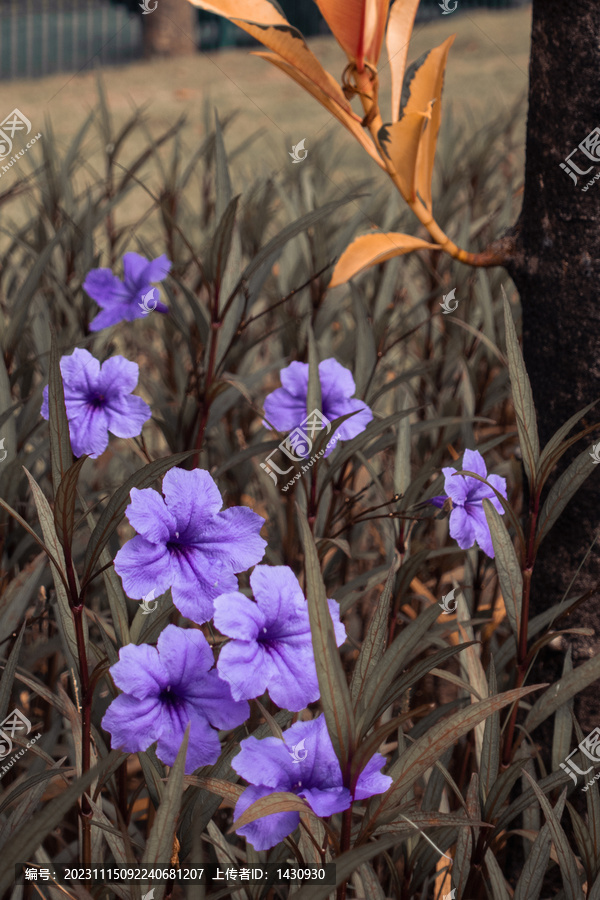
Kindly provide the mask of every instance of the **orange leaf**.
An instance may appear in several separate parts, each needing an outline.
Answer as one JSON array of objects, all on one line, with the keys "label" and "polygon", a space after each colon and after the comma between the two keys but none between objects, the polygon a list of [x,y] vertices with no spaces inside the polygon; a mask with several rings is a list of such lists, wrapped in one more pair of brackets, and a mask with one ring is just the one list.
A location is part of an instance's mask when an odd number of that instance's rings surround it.
[{"label": "orange leaf", "polygon": [[373,65],[377,64],[381,50],[390,0],[315,0],[322,14],[336,39],[349,58],[357,61],[359,70],[362,71],[365,59]]},{"label": "orange leaf", "polygon": [[398,176],[401,192],[405,200],[412,202],[417,201],[417,164],[422,137],[432,113],[411,112],[405,114],[400,121],[385,125],[379,130],[378,137],[381,148],[391,161]]},{"label": "orange leaf", "polygon": [[334,116],[349,130],[376,163],[385,170],[384,166],[372,142],[362,128],[361,119],[352,110],[348,111],[337,103],[316,84],[279,56],[268,52],[257,51],[254,54],[272,63],[286,73],[311,94]]},{"label": "orange leaf", "polygon": [[346,282],[362,270],[390,259],[420,249],[438,249],[438,245],[432,244],[424,240],[408,235],[400,233],[374,233],[358,237],[345,249],[335,267],[329,286],[334,287]]},{"label": "orange leaf", "polygon": [[350,105],[336,81],[323,67],[307,46],[301,33],[291,25],[269,0],[189,0],[193,5],[225,17],[283,58],[291,66],[320,88],[325,94],[337,103],[349,114],[353,114]]},{"label": "orange leaf", "polygon": [[419,0],[396,0],[391,9],[387,28],[386,43],[388,53],[392,85],[392,114],[391,121],[396,123],[400,114],[400,106],[402,89],[409,43],[419,2]]},{"label": "orange leaf", "polygon": [[404,115],[412,113],[430,114],[420,141],[416,169],[416,185],[418,194],[430,212],[432,207],[432,176],[438,135],[441,122],[441,99],[445,69],[448,53],[455,36],[453,35],[436,48],[430,51],[425,61],[415,74],[410,85],[410,96],[404,110]]}]

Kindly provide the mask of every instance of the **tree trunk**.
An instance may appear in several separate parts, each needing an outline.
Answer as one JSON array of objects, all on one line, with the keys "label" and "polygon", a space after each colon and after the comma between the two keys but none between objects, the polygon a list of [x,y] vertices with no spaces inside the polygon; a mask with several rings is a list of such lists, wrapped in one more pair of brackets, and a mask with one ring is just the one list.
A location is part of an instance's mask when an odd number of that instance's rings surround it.
[{"label": "tree trunk", "polygon": [[[533,15],[526,153],[526,175],[522,213],[515,229],[516,252],[509,269],[521,296],[523,315],[523,349],[537,411],[541,447],[568,418],[600,395],[600,181],[583,190],[597,173],[600,180],[600,2],[594,0],[533,0]],[[600,465],[570,502],[540,549],[533,577],[531,617],[560,601],[600,526]],[[589,625],[600,636],[598,588],[600,581],[600,539],[573,584],[570,597],[592,589],[595,594],[569,618],[565,626]],[[600,723],[600,690],[589,688],[576,699],[575,713],[585,735]],[[598,653],[599,639],[575,636],[563,641],[563,650],[570,644],[575,667]],[[560,676],[564,655],[544,649],[535,680],[551,681]],[[600,438],[600,433],[579,442],[559,464],[558,475],[574,457]],[[600,406],[586,417],[586,425],[600,420]],[[583,150],[578,147],[589,136]]]},{"label": "tree trunk", "polygon": [[142,14],[144,58],[148,58],[157,56],[166,57],[192,54],[196,52],[196,35],[197,13],[195,8],[186,0],[145,0],[147,8],[154,9],[151,13]]}]

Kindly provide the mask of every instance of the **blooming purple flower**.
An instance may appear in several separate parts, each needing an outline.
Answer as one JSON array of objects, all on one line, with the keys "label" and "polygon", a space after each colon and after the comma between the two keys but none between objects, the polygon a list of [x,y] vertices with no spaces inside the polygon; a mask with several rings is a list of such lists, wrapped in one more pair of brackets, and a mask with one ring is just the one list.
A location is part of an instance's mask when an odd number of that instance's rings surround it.
[{"label": "blooming purple flower", "polygon": [[[489,557],[494,558],[494,550],[488,524],[482,503],[483,499],[488,499],[500,514],[505,514],[502,505],[490,487],[470,476],[455,475],[457,470],[450,467],[442,468],[445,479],[445,490],[452,503],[452,510],[450,516],[450,536],[457,541],[461,549],[470,549],[476,541],[481,548]],[[507,500],[506,479],[496,475],[488,475],[484,459],[478,451],[465,450],[461,469],[471,471],[484,478]],[[432,498],[429,502],[441,508],[448,497],[441,496]]]},{"label": "blooming purple flower", "polygon": [[127,595],[133,599],[141,599],[153,588],[158,596],[170,587],[174,604],[184,616],[201,625],[213,616],[213,600],[222,593],[236,590],[238,586],[235,574],[244,571],[262,559],[267,542],[258,535],[265,519],[246,507],[238,506],[221,511],[222,499],[217,486],[210,474],[202,469],[188,470],[173,468],[164,477],[162,486],[164,497],[153,489],[131,489],[131,502],[125,511],[130,523],[139,533],[116,554],[114,568],[121,578]]},{"label": "blooming purple flower", "polygon": [[[120,356],[111,357],[101,365],[86,349],[75,349],[71,355],[62,357],[60,364],[71,443],[75,456],[88,455],[95,459],[108,447],[108,432],[122,438],[134,437],[139,435],[145,422],[151,417],[151,408],[139,397],[130,395],[138,384],[139,368],[137,364]],[[49,419],[48,389],[47,385],[44,389],[41,414],[45,419]]]},{"label": "blooming purple flower", "polygon": [[[123,257],[124,280],[122,281],[108,268],[94,269],[87,274],[83,287],[90,297],[95,300],[102,309],[90,323],[90,331],[97,331],[123,321],[132,321],[147,314],[140,305],[143,298],[151,289],[151,284],[162,281],[170,270],[172,264],[164,254],[151,262],[135,252],[128,252]],[[166,314],[169,309],[163,304],[152,300],[148,306]]]},{"label": "blooming purple flower", "polygon": [[[298,712],[320,697],[311,636],[307,602],[292,570],[286,566],[262,566],[255,568],[249,579],[256,602],[238,592],[223,594],[215,600],[214,624],[222,633],[233,639],[221,649],[217,667],[220,676],[230,683],[232,695],[235,699],[249,699],[261,696],[268,689],[271,698],[279,707]],[[334,600],[328,600],[338,647],[345,641],[347,631],[339,619],[339,604]]]},{"label": "blooming purple flower", "polygon": [[[372,411],[363,401],[353,398],[356,388],[351,372],[332,358],[320,362],[318,367],[321,390],[321,413],[330,421],[352,412],[357,413],[337,427],[335,434],[338,439],[348,440],[363,432],[373,417]],[[311,410],[307,410],[307,398],[309,371],[309,365],[295,361],[280,372],[282,387],[275,390],[266,397],[264,403],[265,414],[269,421],[263,423],[268,427],[270,422],[278,431],[289,431],[303,424]],[[328,456],[334,448],[333,443],[323,455]]]},{"label": "blooming purple flower", "polygon": [[168,625],[158,638],[157,646],[128,644],[119,650],[119,661],[110,668],[114,683],[124,691],[110,705],[102,721],[102,727],[112,735],[112,748],[120,747],[128,753],[143,751],[158,740],[157,755],[166,765],[173,765],[182,742],[187,725],[191,723],[185,770],[188,775],[198,767],[215,763],[220,753],[220,743],[216,728],[231,729],[243,723],[250,713],[248,703],[233,700],[228,687],[213,668],[214,656],[202,632]]},{"label": "blooming purple flower", "polygon": [[[250,783],[236,804],[234,818],[238,819],[253,802],[274,792],[292,792],[305,799],[316,815],[326,817],[347,809],[353,800],[361,800],[386,791],[393,780],[379,771],[386,761],[380,753],[373,755],[359,776],[353,797],[343,784],[342,773],[327,730],[325,717],[322,715],[312,721],[298,722],[283,732],[283,741],[273,736],[260,740],[252,736],[241,741],[241,751],[232,761],[232,768]],[[240,828],[239,833],[245,835],[256,850],[269,849],[293,832],[299,824],[300,816],[299,812],[286,812],[266,816]]]}]

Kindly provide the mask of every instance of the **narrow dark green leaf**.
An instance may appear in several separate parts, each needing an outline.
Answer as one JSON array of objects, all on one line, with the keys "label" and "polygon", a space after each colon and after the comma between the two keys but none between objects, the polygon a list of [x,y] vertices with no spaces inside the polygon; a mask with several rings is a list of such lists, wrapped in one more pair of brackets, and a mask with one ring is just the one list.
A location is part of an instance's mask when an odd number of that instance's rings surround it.
[{"label": "narrow dark green leaf", "polygon": [[[45,543],[58,567],[51,561],[51,566],[55,587],[58,613],[57,619],[69,667],[75,673],[79,673],[79,659],[77,642],[69,598],[66,587],[64,554],[55,530],[53,513],[48,502],[41,489],[31,474],[25,469],[26,475],[30,484]],[[83,618],[84,638],[87,647],[88,626],[86,617]]]},{"label": "narrow dark green leaf", "polygon": [[226,150],[224,142],[222,126],[219,117],[218,112],[215,108],[215,166],[216,170],[215,177],[215,214],[217,220],[221,220],[226,210],[232,199],[232,188]]},{"label": "narrow dark green leaf", "polygon": [[557,480],[552,487],[547,497],[540,514],[538,522],[535,545],[536,550],[554,524],[572,497],[590,475],[594,472],[596,467],[590,456],[590,452],[588,448],[575,458],[566,470]]},{"label": "narrow dark green leaf", "polygon": [[516,417],[525,470],[531,491],[535,482],[540,451],[537,422],[531,387],[524,363],[522,354],[507,297],[503,288],[504,319],[507,349],[508,365]]},{"label": "narrow dark green leaf", "polygon": [[63,477],[55,494],[54,515],[54,520],[56,532],[61,545],[64,549],[71,548],[73,535],[75,512],[75,505],[77,497],[77,485],[81,468],[88,458],[85,454],[77,460],[68,470]]},{"label": "narrow dark green leaf", "polygon": [[493,900],[511,900],[511,893],[502,873],[502,869],[497,861],[491,848],[487,848],[484,858],[492,894]]},{"label": "narrow dark green leaf", "polygon": [[12,691],[15,673],[26,624],[24,621],[10,654],[0,680],[0,720],[4,719],[6,715]]},{"label": "narrow dark green leaf", "polygon": [[62,378],[60,370],[60,361],[55,333],[53,332],[51,342],[48,394],[49,406],[49,420],[50,450],[53,486],[56,493],[62,480],[73,463],[73,455],[70,442],[69,428],[64,397],[64,391]]},{"label": "narrow dark green leaf", "polygon": [[396,560],[394,560],[385,584],[370,622],[352,675],[350,690],[355,709],[371,673],[383,656],[387,640],[388,630],[388,621],[397,565]]},{"label": "narrow dark green leaf", "polygon": [[390,812],[399,805],[402,798],[420,776],[438,760],[447,747],[455,743],[493,712],[501,709],[540,688],[539,684],[528,687],[511,690],[499,695],[472,704],[433,726],[401,755],[388,773],[395,781],[385,794],[371,799],[362,828],[363,839],[380,820],[382,815]]},{"label": "narrow dark green leaf", "polygon": [[[433,605],[420,614],[416,619],[403,629],[373,669],[368,681],[364,686],[361,698],[356,708],[357,719],[361,719],[366,712],[375,710],[399,671],[405,666],[407,660],[418,646],[420,650],[424,650],[429,642],[423,638],[428,633],[440,614],[439,606]],[[361,726],[361,736],[368,731],[372,720],[369,714]]]},{"label": "narrow dark green leaf", "polygon": [[220,286],[225,271],[227,266],[232,243],[233,233],[239,199],[239,195],[231,200],[216,227],[208,257],[207,276]]},{"label": "narrow dark green leaf", "polygon": [[[564,831],[549,801],[534,779],[526,772],[524,772],[545,814],[547,823],[549,827],[557,854],[564,889],[567,900],[581,900],[581,884],[577,868],[576,860]],[[561,801],[566,797],[566,788],[561,794]]]},{"label": "narrow dark green leaf", "polygon": [[350,285],[355,323],[354,337],[355,341],[355,350],[353,370],[357,397],[363,397],[367,385],[374,371],[377,360],[377,353],[375,343],[374,331],[360,293],[355,284],[351,282]]},{"label": "narrow dark green leaf", "polygon": [[179,814],[184,788],[184,774],[189,735],[190,724],[188,724],[181,746],[178,752],[177,757],[168,777],[150,834],[147,840],[141,863],[150,866],[171,859],[174,845],[176,822]]},{"label": "narrow dark green leaf", "polygon": [[522,574],[514,546],[502,517],[495,508],[489,499],[483,499],[483,508],[486,516],[495,553],[495,562],[508,619],[516,639],[518,643],[520,630],[523,588]]},{"label": "narrow dark green leaf", "polygon": [[344,671],[336,644],[333,626],[320,569],[318,556],[313,537],[304,515],[297,505],[297,514],[301,540],[305,557],[307,599],[312,639],[322,706],[335,753],[339,760],[343,772],[345,772],[354,748],[355,736],[355,725],[351,699]]},{"label": "narrow dark green leaf", "polygon": [[78,799],[95,780],[103,776],[110,768],[116,759],[123,756],[120,751],[114,750],[96,766],[75,781],[57,797],[49,802],[43,810],[37,813],[33,819],[28,819],[9,839],[2,848],[2,869],[0,873],[0,896],[14,884],[14,868],[16,864],[30,858],[33,853],[64,818]]},{"label": "narrow dark green leaf", "polygon": [[311,809],[307,802],[295,794],[288,792],[275,792],[256,801],[240,816],[233,823],[230,829],[231,833],[255,820],[269,815],[290,812],[310,813]]},{"label": "narrow dark green leaf", "polygon": [[122,519],[129,501],[130,492],[132,488],[142,489],[150,486],[172,468],[195,453],[196,451],[190,450],[162,459],[156,460],[136,472],[115,492],[103,511],[89,541],[84,562],[84,574],[81,581],[84,585],[91,575],[103,549]]},{"label": "narrow dark green leaf", "polygon": [[566,448],[564,445],[561,449],[561,444],[563,440],[579,420],[583,418],[588,412],[596,406],[599,401],[594,401],[576,413],[571,417],[560,427],[550,439],[540,454],[539,465],[539,471],[542,472],[547,461],[550,466],[555,464],[561,457]]},{"label": "narrow dark green leaf", "polygon": [[[516,886],[513,900],[539,900],[550,857],[552,838],[549,826],[547,821],[542,827],[527,856],[518,882]],[[564,808],[566,796],[564,793],[558,800],[554,808],[556,818],[560,821]]]},{"label": "narrow dark green leaf", "polygon": [[596,655],[582,664],[548,688],[532,707],[527,716],[524,727],[528,732],[532,732],[536,728],[561,706],[600,677],[600,655]]},{"label": "narrow dark green leaf", "polygon": [[[500,761],[500,720],[498,712],[494,712],[485,721],[480,764],[480,786],[482,797],[482,803],[485,803],[492,787],[498,776]],[[488,695],[491,697],[497,694],[497,682],[493,656],[490,656],[489,673],[488,679],[489,685]]]},{"label": "narrow dark green leaf", "polygon": [[306,405],[307,407],[307,415],[311,414],[315,410],[322,411],[322,406],[321,387],[319,369],[319,357],[315,339],[310,321],[307,322],[308,345],[309,372]]}]

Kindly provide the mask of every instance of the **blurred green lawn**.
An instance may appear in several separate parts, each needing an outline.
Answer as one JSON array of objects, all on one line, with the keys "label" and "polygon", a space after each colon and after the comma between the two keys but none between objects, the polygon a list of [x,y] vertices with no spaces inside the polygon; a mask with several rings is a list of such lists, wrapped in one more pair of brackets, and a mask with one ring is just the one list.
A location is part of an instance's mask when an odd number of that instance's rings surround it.
[{"label": "blurred green lawn", "polygon": [[[346,163],[349,172],[386,178],[365,155],[354,139],[299,87],[269,63],[252,56],[247,48],[207,52],[184,58],[146,62],[101,71],[116,126],[123,124],[136,106],[147,106],[151,132],[157,135],[184,112],[189,120],[182,131],[185,149],[192,152],[204,133],[203,113],[206,100],[218,108],[221,117],[235,110],[242,111],[229,131],[228,148],[242,144],[254,131],[262,132],[246,155],[242,153],[243,166],[257,175],[267,175],[291,163],[286,151],[304,137],[310,153],[311,143],[334,127],[347,150]],[[455,117],[464,118],[467,134],[509,109],[526,92],[531,11],[528,7],[506,11],[471,11],[416,26],[409,53],[409,63],[454,32],[457,38],[451,50],[444,94],[444,104],[451,103]],[[19,108],[30,118],[35,132],[44,130],[44,117],[49,115],[54,132],[66,148],[91,109],[97,105],[96,73],[88,71],[81,74],[63,74],[36,80],[7,82],[3,86],[3,109]],[[346,61],[332,37],[317,37],[308,42],[320,60],[339,81]],[[382,62],[382,104],[385,122],[390,100],[384,50]],[[1,183],[4,189],[19,175],[16,165]],[[87,148],[93,162],[93,147]]]}]

